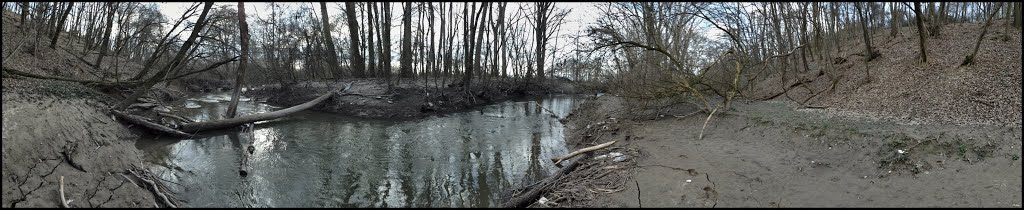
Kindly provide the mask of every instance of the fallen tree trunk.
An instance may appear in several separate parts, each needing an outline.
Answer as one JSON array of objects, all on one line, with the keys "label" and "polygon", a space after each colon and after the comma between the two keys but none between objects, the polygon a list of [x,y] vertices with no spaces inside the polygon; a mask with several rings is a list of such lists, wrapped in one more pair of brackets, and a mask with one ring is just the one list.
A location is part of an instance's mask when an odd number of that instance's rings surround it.
[{"label": "fallen tree trunk", "polygon": [[524,192],[514,196],[505,202],[501,204],[500,208],[525,208],[535,201],[544,193],[550,190],[549,187],[553,185],[559,178],[571,172],[578,166],[580,161],[590,157],[590,153],[585,153],[587,154],[582,156],[566,166],[560,169],[550,176],[544,179],[538,184]]},{"label": "fallen tree trunk", "polygon": [[243,124],[274,119],[300,111],[308,109],[322,102],[331,96],[336,92],[343,92],[351,88],[352,83],[349,83],[345,88],[339,91],[331,91],[322,95],[315,99],[308,102],[280,110],[271,112],[251,115],[221,120],[188,123],[181,126],[180,130],[186,132],[195,132],[207,130],[214,130],[238,126]]},{"label": "fallen tree trunk", "polygon": [[126,120],[130,123],[142,126],[158,132],[160,133],[178,137],[187,137],[191,136],[190,134],[156,123],[150,121],[142,117],[134,115],[124,113],[116,110],[112,110],[112,112],[117,118]]},{"label": "fallen tree trunk", "polygon": [[307,102],[281,110],[265,113],[250,115],[234,118],[219,120],[200,122],[192,122],[183,124],[177,129],[151,122],[149,120],[139,116],[128,114],[116,110],[110,111],[119,118],[124,119],[130,123],[142,126],[161,133],[179,137],[188,137],[193,136],[188,133],[195,133],[201,131],[223,129],[260,121],[264,121],[271,120],[311,108],[329,98],[336,92],[344,92],[351,88],[352,84],[351,82],[343,89],[329,92],[322,95],[317,98]]},{"label": "fallen tree trunk", "polygon": [[560,157],[552,158],[551,161],[555,164],[560,166],[559,164],[563,161],[565,160],[581,154],[593,151],[607,147],[615,143],[617,141],[611,141],[609,142],[581,149],[573,152],[567,155]]}]

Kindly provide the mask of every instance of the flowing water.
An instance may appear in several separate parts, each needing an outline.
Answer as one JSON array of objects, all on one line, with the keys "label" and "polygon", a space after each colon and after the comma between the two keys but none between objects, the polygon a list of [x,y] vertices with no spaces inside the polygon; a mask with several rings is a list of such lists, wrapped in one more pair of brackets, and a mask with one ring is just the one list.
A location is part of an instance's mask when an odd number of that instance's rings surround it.
[{"label": "flowing water", "polygon": [[[162,178],[171,190],[190,207],[496,207],[501,201],[502,191],[540,179],[558,169],[548,159],[568,153],[564,141],[563,127],[553,115],[564,118],[581,99],[573,96],[552,96],[533,100],[505,102],[468,111],[405,121],[371,120],[345,117],[314,111],[306,111],[291,115],[282,120],[256,125],[251,132],[225,131],[191,139],[149,139],[141,141],[137,146],[145,151],[149,169]],[[198,121],[218,119],[225,114],[229,93],[219,93],[186,100],[173,108],[182,115]],[[241,115],[282,109],[244,98],[239,107]],[[248,173],[245,178],[239,175],[240,164],[250,144],[254,149],[248,163]]]}]

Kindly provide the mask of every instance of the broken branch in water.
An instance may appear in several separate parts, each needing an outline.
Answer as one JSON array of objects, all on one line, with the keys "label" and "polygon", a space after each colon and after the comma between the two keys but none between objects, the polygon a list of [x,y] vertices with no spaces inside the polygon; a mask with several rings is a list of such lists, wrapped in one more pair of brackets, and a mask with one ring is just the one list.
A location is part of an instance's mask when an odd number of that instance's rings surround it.
[{"label": "broken branch in water", "polygon": [[179,129],[172,128],[152,122],[142,117],[124,113],[119,111],[114,110],[110,111],[119,118],[124,119],[131,123],[141,125],[152,130],[179,137],[188,137],[193,135],[184,132],[196,132],[221,129],[233,127],[249,123],[271,120],[283,117],[290,114],[311,108],[325,100],[337,92],[344,92],[351,88],[352,83],[349,83],[344,89],[332,91],[326,93],[311,101],[284,109],[265,113],[249,115],[233,118],[220,120],[197,122],[193,122],[182,124]]},{"label": "broken branch in water", "polygon": [[129,170],[132,174],[145,183],[150,187],[150,189],[167,207],[172,208],[177,208],[177,206],[172,202],[170,200],[166,195],[160,191],[159,185],[158,185],[153,181],[148,179],[137,173],[133,170]]},{"label": "broken branch in water", "polygon": [[567,166],[560,169],[550,176],[533,185],[539,185],[532,188],[507,200],[501,204],[501,208],[522,208],[537,200],[543,193],[549,191],[551,186],[563,176],[571,172],[580,165],[580,160],[590,157],[589,153],[568,164]]},{"label": "broken branch in water", "polygon": [[560,163],[565,160],[584,153],[593,151],[601,149],[609,146],[615,143],[617,141],[611,141],[609,142],[581,149],[573,152],[565,156],[553,158],[552,157],[551,161],[560,166],[559,163]]}]

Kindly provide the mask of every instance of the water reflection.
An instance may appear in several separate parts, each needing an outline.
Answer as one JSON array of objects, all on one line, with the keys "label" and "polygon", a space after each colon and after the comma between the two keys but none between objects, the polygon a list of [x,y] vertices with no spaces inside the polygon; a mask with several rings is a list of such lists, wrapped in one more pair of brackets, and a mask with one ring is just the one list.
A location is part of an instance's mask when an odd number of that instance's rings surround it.
[{"label": "water reflection", "polygon": [[[191,207],[497,207],[499,194],[509,187],[544,177],[556,169],[549,159],[567,152],[563,140],[563,126],[550,114],[565,117],[577,99],[569,96],[557,96],[530,101],[508,102],[489,106],[473,111],[402,122],[345,118],[316,112],[302,112],[289,117],[295,120],[257,127],[252,133],[231,132],[218,136],[184,140],[153,140],[139,145],[147,154],[152,170],[167,180],[179,183],[169,185]],[[194,119],[204,120],[221,118],[227,103],[216,100],[223,96],[208,96],[201,100],[192,100],[202,107],[181,110]],[[240,103],[240,112],[247,114],[271,111],[275,108],[248,100]],[[255,149],[249,163],[248,177],[240,177],[237,172],[245,148],[251,144]]]}]

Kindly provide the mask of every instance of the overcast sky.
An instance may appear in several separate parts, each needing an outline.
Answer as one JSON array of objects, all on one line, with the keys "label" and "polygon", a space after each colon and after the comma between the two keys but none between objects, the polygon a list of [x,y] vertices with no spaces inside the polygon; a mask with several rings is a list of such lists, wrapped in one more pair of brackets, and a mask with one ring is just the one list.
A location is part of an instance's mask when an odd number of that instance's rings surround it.
[{"label": "overcast sky", "polygon": [[[556,2],[554,7],[564,9],[571,9],[566,17],[565,22],[557,32],[556,37],[549,41],[548,47],[557,49],[553,57],[557,58],[574,53],[575,47],[570,36],[585,34],[586,27],[594,23],[600,14],[597,7],[598,3],[586,2]],[[348,32],[344,25],[344,2],[327,2],[328,12],[335,24],[340,27],[332,31],[333,36],[339,39],[347,40]],[[393,62],[397,65],[400,42],[402,33],[401,22],[402,9],[403,3],[391,3],[392,9],[393,26],[391,36],[393,52],[396,53]],[[262,2],[245,2],[247,20],[251,25],[256,18],[269,18],[271,12],[270,3]],[[193,2],[164,2],[156,4],[160,7],[161,13],[171,21],[181,16]],[[510,2],[506,9],[506,18],[511,18],[521,7],[531,11],[534,7],[532,2]],[[319,2],[287,2],[278,4],[288,8],[297,8],[303,5],[314,7],[314,17],[320,18],[320,7]],[[237,2],[215,2],[214,8],[222,5],[237,8]],[[711,35],[716,38],[722,32],[709,28],[705,28],[705,35]],[[455,4],[453,10],[461,14],[461,4]],[[524,19],[520,24],[524,27],[531,27]],[[191,18],[189,22],[195,22],[198,18],[198,14]],[[547,65],[551,65],[556,59],[549,59]],[[187,36],[191,31],[184,31],[182,36]],[[440,30],[439,25],[434,25]],[[250,25],[252,31],[254,26]]]},{"label": "overcast sky", "polygon": [[[586,25],[592,23],[597,17],[595,3],[575,2],[559,2],[554,5],[559,8],[571,9],[561,30],[562,34],[576,34],[576,32],[585,30]],[[190,2],[165,2],[163,3],[158,3],[161,13],[170,19],[179,18],[192,3]],[[269,3],[261,2],[245,2],[247,16],[250,18],[268,18],[270,13]],[[331,17],[343,17],[343,3],[339,2],[327,2],[328,12]],[[531,3],[525,2],[511,2],[506,10],[507,14],[506,17],[509,17],[517,11],[520,5],[526,8],[532,8]],[[278,4],[285,4],[297,7],[301,4],[305,4],[311,6],[315,6],[315,16],[320,17],[319,2],[288,2]],[[396,24],[400,21],[402,4],[398,3],[392,3],[393,17]],[[237,7],[237,2],[215,2],[214,7],[222,5],[228,5],[232,7]],[[335,30],[335,35],[344,34],[348,30]],[[400,30],[391,29],[393,32],[400,34]],[[192,23],[198,18],[197,16],[190,19]],[[399,38],[391,38],[395,41]]]}]

